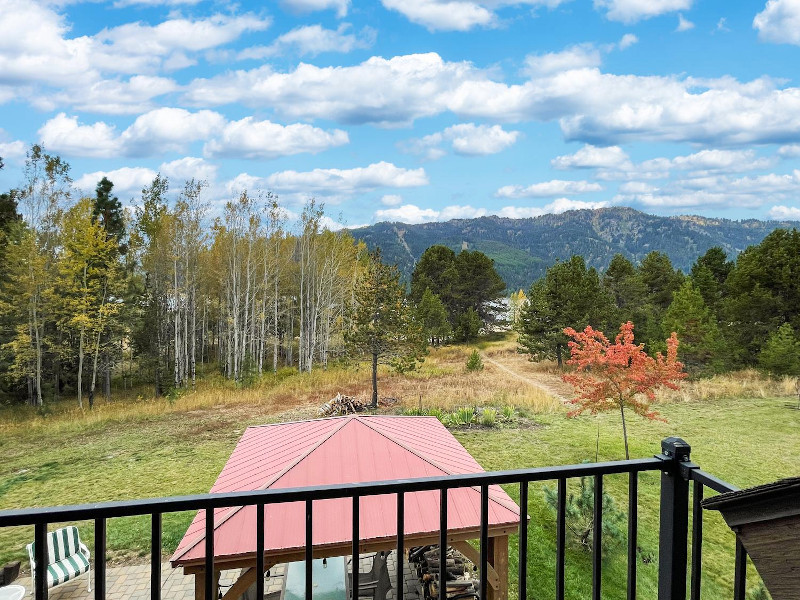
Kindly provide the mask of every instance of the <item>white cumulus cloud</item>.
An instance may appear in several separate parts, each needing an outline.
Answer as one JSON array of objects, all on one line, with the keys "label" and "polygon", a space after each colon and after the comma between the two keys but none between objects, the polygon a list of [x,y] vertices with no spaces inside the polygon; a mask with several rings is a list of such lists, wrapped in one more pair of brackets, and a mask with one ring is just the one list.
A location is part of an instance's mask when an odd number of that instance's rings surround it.
[{"label": "white cumulus cloud", "polygon": [[108,157],[119,155],[121,148],[121,143],[114,127],[103,122],[99,122],[89,125],[79,123],[77,117],[69,117],[64,113],[60,113],[46,122],[38,131],[39,137],[46,147],[54,151],[64,153],[71,156]]},{"label": "white cumulus cloud", "polygon": [[118,134],[114,127],[102,121],[83,125],[77,118],[61,113],[46,122],[39,130],[39,136],[48,148],[73,156],[108,157],[116,155],[129,156],[145,156],[162,154],[167,151],[184,151],[192,142],[205,141],[204,152],[209,157],[272,158],[306,152],[313,153],[348,143],[348,134],[340,129],[328,131],[306,124],[282,125],[268,121],[258,121],[251,117],[229,122],[218,112],[207,110],[193,112],[178,108],[159,108],[141,115],[126,129]]},{"label": "white cumulus cloud", "polygon": [[130,113],[150,108],[149,100],[178,88],[174,81],[159,76],[159,71],[176,69],[195,64],[194,55],[201,51],[230,43],[246,32],[264,30],[270,21],[253,15],[214,15],[204,19],[172,18],[154,25],[138,22],[107,28],[94,35],[73,35],[65,15],[58,11],[64,3],[35,0],[0,0],[0,100],[6,100],[6,90],[10,90],[11,97],[25,99],[42,109],[51,110],[65,104],[93,112]]},{"label": "white cumulus cloud", "polygon": [[[94,36],[93,60],[102,70],[138,73],[147,69],[155,70],[162,66],[162,60],[176,53],[203,51],[227,44],[237,39],[245,32],[262,31],[269,27],[270,20],[250,14],[237,16],[215,15],[205,19],[192,20],[183,18],[170,19],[153,26],[139,22],[124,24],[116,27],[104,29]],[[188,66],[194,62],[182,55],[179,65]]]},{"label": "white cumulus cloud", "polygon": [[502,217],[518,219],[521,218],[531,218],[541,216],[545,214],[559,214],[571,210],[578,210],[602,208],[608,206],[608,203],[603,201],[597,202],[589,202],[574,200],[566,198],[559,198],[550,203],[540,207],[528,207],[510,206],[504,207],[495,213]]},{"label": "white cumulus cloud", "polygon": [[[599,49],[592,44],[585,43],[569,47],[562,51],[528,55],[525,60],[525,72],[533,76],[551,75],[557,73],[570,70],[585,68],[599,67],[602,62],[602,57]],[[636,41],[636,35],[626,34],[622,39],[619,46],[627,47]]]},{"label": "white cumulus cloud", "polygon": [[86,194],[92,194],[100,180],[105,176],[114,183],[114,193],[122,199],[139,198],[142,189],[150,184],[158,173],[172,180],[171,190],[178,190],[183,182],[191,179],[202,180],[213,183],[217,173],[217,166],[197,157],[185,157],[171,161],[162,163],[157,170],[144,167],[125,167],[117,169],[91,172],[83,175],[75,181],[75,187]]},{"label": "white cumulus cloud", "polygon": [[467,31],[476,27],[493,27],[498,24],[499,18],[496,11],[504,6],[515,5],[555,8],[566,0],[381,0],[385,8],[401,13],[409,20],[425,27],[431,31]]},{"label": "white cumulus cloud", "polygon": [[498,125],[477,125],[473,123],[465,123],[451,126],[439,132],[401,144],[401,148],[408,152],[422,155],[429,159],[434,160],[440,158],[447,153],[442,148],[442,144],[448,144],[456,154],[467,156],[483,156],[498,153],[512,146],[519,138],[521,134],[517,131],[507,131]]},{"label": "white cumulus cloud", "polygon": [[430,208],[424,209],[412,204],[408,204],[394,208],[377,210],[374,216],[376,221],[382,221],[399,222],[411,224],[435,221],[439,220],[439,211]]},{"label": "white cumulus cloud", "polygon": [[791,206],[779,205],[771,207],[768,213],[771,218],[777,220],[789,220],[800,221],[800,208]]},{"label": "white cumulus cloud", "polygon": [[215,181],[218,169],[218,166],[201,158],[188,156],[162,164],[159,169],[160,172],[171,179],[179,181],[187,181],[193,179],[201,181],[211,182]]},{"label": "white cumulus cloud", "polygon": [[764,10],[756,15],[753,22],[753,27],[758,30],[760,39],[771,42],[800,45],[800,3],[796,0],[769,0],[766,4]]},{"label": "white cumulus cloud", "polygon": [[789,144],[780,147],[778,151],[779,155],[784,158],[788,158],[800,156],[800,144]]},{"label": "white cumulus cloud", "polygon": [[1,140],[7,139],[5,132],[0,127],[0,156],[6,164],[10,161],[21,161],[26,155],[29,146],[20,140],[4,141]]},{"label": "white cumulus cloud", "polygon": [[692,0],[594,0],[594,8],[605,10],[608,20],[618,21],[629,24],[671,12],[690,9],[692,4]]},{"label": "white cumulus cloud", "polygon": [[468,219],[491,215],[515,219],[536,217],[546,214],[556,214],[571,210],[602,208],[608,206],[608,202],[586,202],[563,198],[559,198],[543,206],[507,206],[500,208],[489,208],[475,207],[468,205],[451,205],[441,209],[423,208],[413,204],[407,204],[394,208],[377,210],[374,215],[374,221],[387,221],[413,224],[437,221],[445,221],[453,219]]},{"label": "white cumulus cloud", "polygon": [[114,193],[123,198],[137,196],[145,186],[152,182],[157,173],[152,169],[141,167],[124,167],[119,169],[104,171],[98,171],[85,174],[75,181],[75,187],[85,193],[90,194],[94,191],[98,182],[105,176],[114,183]]},{"label": "white cumulus cloud", "polygon": [[626,152],[617,146],[601,147],[594,146],[590,144],[586,145],[573,154],[559,156],[551,161],[551,166],[559,170],[590,168],[623,169],[629,167],[631,163],[629,157]]},{"label": "white cumulus cloud", "polygon": [[269,64],[250,70],[239,70],[206,79],[196,79],[188,86],[187,101],[201,105],[219,105],[239,102],[260,107],[268,105],[292,118],[324,118],[346,123],[368,123],[390,125],[406,124],[421,116],[433,116],[447,109],[447,96],[460,85],[464,79],[485,77],[467,62],[445,63],[437,53],[395,56],[390,59],[374,57],[354,66],[322,67],[301,63],[294,70],[285,73],[277,72]]},{"label": "white cumulus cloud", "polygon": [[495,194],[496,197],[513,198],[541,198],[588,193],[602,191],[603,187],[599,183],[584,181],[552,180],[527,186],[513,185],[509,185],[499,188]]},{"label": "white cumulus cloud", "polygon": [[780,174],[774,173],[754,176],[704,175],[668,181],[659,186],[650,186],[642,185],[638,188],[632,185],[620,188],[619,193],[613,201],[618,204],[638,204],[646,207],[669,208],[710,207],[739,208],[757,208],[769,203],[785,202],[796,198],[800,192],[800,170],[795,170],[791,173]]},{"label": "white cumulus cloud", "polygon": [[598,68],[584,67],[538,75],[515,85],[495,80],[495,71],[478,69],[469,62],[447,62],[435,53],[373,58],[353,66],[321,67],[302,63],[289,72],[277,72],[268,64],[252,70],[238,70],[189,83],[184,101],[203,106],[242,103],[258,107],[268,106],[291,119],[330,119],[348,123],[398,127],[412,123],[416,119],[451,112],[462,120],[482,119],[507,122],[534,121],[558,121],[566,141],[578,140],[598,146],[611,146],[631,141],[686,142],[710,145],[741,145],[755,143],[786,143],[800,136],[800,89],[767,77],[743,83],[727,75],[716,79],[669,76],[615,75],[601,72]]},{"label": "white cumulus cloud", "polygon": [[684,32],[692,29],[695,27],[694,23],[685,18],[683,15],[679,13],[678,18],[679,21],[675,31],[678,32]]},{"label": "white cumulus cloud", "polygon": [[267,120],[259,122],[250,116],[240,120],[231,122],[224,126],[218,136],[206,143],[204,153],[210,157],[229,156],[248,158],[272,158],[306,152],[311,154],[349,143],[348,133],[339,129],[328,131],[306,124],[293,124],[285,126]]},{"label": "white cumulus cloud", "polygon": [[357,34],[350,32],[351,24],[343,23],[335,30],[327,29],[318,24],[298,27],[280,36],[271,44],[267,46],[254,46],[243,50],[237,54],[237,59],[262,59],[286,53],[291,53],[301,56],[316,56],[321,53],[330,52],[347,53],[355,49],[368,48],[374,44],[376,36],[375,30],[369,27],[365,27]]},{"label": "white cumulus cloud", "polygon": [[428,178],[423,168],[407,169],[384,161],[350,169],[319,168],[304,172],[289,170],[274,173],[263,179],[251,180],[249,187],[265,187],[271,189],[310,195],[330,196],[347,195],[388,187],[400,188],[424,186],[428,184]]}]

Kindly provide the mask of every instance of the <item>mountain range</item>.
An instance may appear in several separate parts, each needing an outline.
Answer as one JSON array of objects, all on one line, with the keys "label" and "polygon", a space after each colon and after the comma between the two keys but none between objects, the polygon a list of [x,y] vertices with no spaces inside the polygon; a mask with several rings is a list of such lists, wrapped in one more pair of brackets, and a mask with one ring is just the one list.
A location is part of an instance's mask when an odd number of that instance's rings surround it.
[{"label": "mountain range", "polygon": [[526,289],[556,261],[569,259],[574,254],[581,254],[589,265],[603,271],[616,253],[622,253],[636,264],[648,253],[655,250],[664,252],[670,257],[675,267],[687,272],[698,256],[714,246],[721,246],[732,260],[746,247],[759,243],[775,228],[800,228],[800,221],[734,220],[687,215],[663,217],[649,214],[627,207],[612,207],[589,210],[577,210],[525,219],[511,219],[494,216],[417,224],[383,222],[351,230],[352,235],[365,242],[370,249],[380,246],[384,262],[397,264],[407,281],[416,262],[427,248],[436,244],[446,245],[457,252],[462,249],[479,250],[494,260],[496,268],[510,290]]}]

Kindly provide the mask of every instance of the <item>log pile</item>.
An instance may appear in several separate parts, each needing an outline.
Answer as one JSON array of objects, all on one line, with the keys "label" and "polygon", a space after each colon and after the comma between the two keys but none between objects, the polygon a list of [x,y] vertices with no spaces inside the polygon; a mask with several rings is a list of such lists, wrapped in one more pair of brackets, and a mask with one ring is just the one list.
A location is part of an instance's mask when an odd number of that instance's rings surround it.
[{"label": "log pile", "polygon": [[[320,417],[342,416],[343,415],[359,413],[367,410],[371,408],[371,401],[368,399],[345,395],[338,393],[336,397],[323,404],[318,411]],[[397,403],[397,399],[393,398],[380,398],[378,404],[379,407],[387,407]]]},{"label": "log pile", "polygon": [[[472,579],[472,572],[475,568],[461,553],[451,548],[447,548],[445,553],[446,593],[448,600],[479,600],[479,582]],[[425,600],[438,600],[440,585],[440,572],[441,558],[438,546],[413,547],[409,551],[409,565],[419,578],[419,596]]]}]

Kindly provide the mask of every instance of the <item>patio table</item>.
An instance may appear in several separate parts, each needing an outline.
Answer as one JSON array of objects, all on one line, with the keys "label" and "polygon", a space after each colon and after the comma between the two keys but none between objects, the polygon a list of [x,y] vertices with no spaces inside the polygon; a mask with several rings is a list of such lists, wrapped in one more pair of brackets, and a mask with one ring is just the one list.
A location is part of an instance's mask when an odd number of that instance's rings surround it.
[{"label": "patio table", "polygon": [[[345,557],[335,557],[327,559],[316,559],[312,561],[313,600],[349,600],[349,594],[346,561]],[[305,580],[306,566],[305,561],[295,561],[287,564],[281,596],[281,600],[306,600]]]}]

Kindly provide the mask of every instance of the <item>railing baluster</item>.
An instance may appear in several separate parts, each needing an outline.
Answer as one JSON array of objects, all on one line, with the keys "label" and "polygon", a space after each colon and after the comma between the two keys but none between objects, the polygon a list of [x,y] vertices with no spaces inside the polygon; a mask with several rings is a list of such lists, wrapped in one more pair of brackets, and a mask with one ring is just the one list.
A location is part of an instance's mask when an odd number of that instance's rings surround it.
[{"label": "railing baluster", "polygon": [[94,548],[94,572],[95,600],[105,600],[106,594],[106,540],[107,526],[106,519],[98,517],[95,521]]},{"label": "railing baluster", "polygon": [[440,559],[439,578],[439,600],[447,600],[446,595],[446,560],[447,538],[447,526],[448,492],[448,488],[442,488],[440,494],[440,525],[439,548]]},{"label": "railing baluster", "polygon": [[636,600],[637,590],[637,560],[638,532],[638,472],[631,472],[629,475],[628,516],[628,550],[627,557],[628,561],[627,568],[627,600]]},{"label": "railing baluster", "polygon": [[693,485],[692,531],[692,548],[691,569],[690,600],[700,600],[701,584],[702,558],[702,542],[703,520],[702,502],[704,485],[694,480]]},{"label": "railing baluster", "polygon": [[404,492],[398,492],[397,497],[397,588],[398,600],[404,600],[404,585],[405,580],[404,563],[405,563],[404,554]]},{"label": "railing baluster", "polygon": [[565,559],[566,511],[566,478],[559,478],[557,490],[557,526],[556,549],[556,600],[564,600],[565,588]]},{"label": "railing baluster", "polygon": [[204,585],[205,600],[216,600],[216,580],[214,570],[214,508],[207,508],[205,512],[206,513],[205,534],[205,562]]},{"label": "railing baluster", "polygon": [[264,597],[264,576],[265,566],[264,562],[265,542],[265,535],[264,531],[265,525],[265,505],[259,502],[256,506],[256,598],[260,599]]},{"label": "railing baluster", "polygon": [[48,595],[47,578],[48,553],[47,544],[47,522],[43,523],[36,523],[34,535],[35,543],[35,557],[36,569],[34,585],[35,591],[35,600],[47,600]]},{"label": "railing baluster", "polygon": [[161,600],[161,562],[162,540],[162,514],[155,512],[151,516],[151,600]]},{"label": "railing baluster", "polygon": [[[305,507],[306,505],[305,552],[305,600],[312,600],[313,592],[312,564],[313,558],[313,532],[312,528],[313,514],[313,500],[306,500]],[[353,568],[354,574],[358,567],[355,563]]]},{"label": "railing baluster", "polygon": [[488,485],[483,484],[480,488],[481,500],[480,504],[481,508],[480,517],[480,563],[479,567],[480,573],[480,583],[479,596],[481,600],[487,599],[488,581],[488,547],[489,543],[488,536]]},{"label": "railing baluster", "polygon": [[734,588],[734,600],[745,600],[746,592],[746,581],[747,559],[747,555],[743,545],[737,536],[736,542],[735,561]]},{"label": "railing baluster", "polygon": [[520,520],[519,543],[519,563],[518,576],[519,600],[526,600],[527,594],[527,557],[528,535],[528,482],[523,480],[520,484]]},{"label": "railing baluster", "polygon": [[359,529],[360,521],[360,496],[353,495],[352,514],[352,587],[351,591],[353,600],[358,600],[360,561],[359,539],[360,535]]},{"label": "railing baluster", "polygon": [[592,541],[592,596],[593,600],[601,600],[602,551],[602,531],[603,475],[595,475],[594,480],[593,532]]}]

